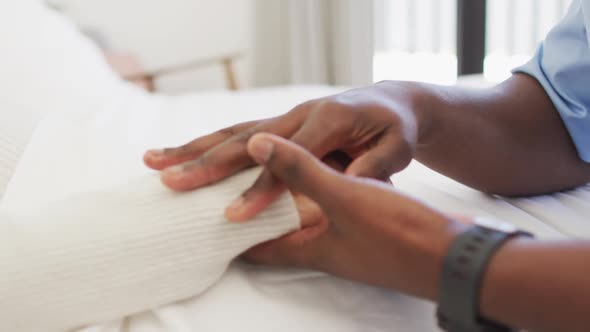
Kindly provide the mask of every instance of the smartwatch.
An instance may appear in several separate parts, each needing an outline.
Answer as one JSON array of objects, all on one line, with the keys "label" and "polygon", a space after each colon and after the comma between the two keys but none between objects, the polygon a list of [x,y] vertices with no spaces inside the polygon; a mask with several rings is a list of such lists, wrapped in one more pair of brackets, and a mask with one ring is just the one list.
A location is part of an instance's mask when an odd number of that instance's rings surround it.
[{"label": "smartwatch", "polygon": [[500,247],[510,239],[519,236],[532,236],[531,234],[521,231],[509,224],[500,222],[490,218],[479,217],[474,220],[474,225],[456,238],[452,244],[444,261],[440,284],[439,305],[437,312],[438,326],[448,332],[492,332],[515,331],[507,326],[487,320],[479,315],[479,308],[481,284],[490,260]]}]

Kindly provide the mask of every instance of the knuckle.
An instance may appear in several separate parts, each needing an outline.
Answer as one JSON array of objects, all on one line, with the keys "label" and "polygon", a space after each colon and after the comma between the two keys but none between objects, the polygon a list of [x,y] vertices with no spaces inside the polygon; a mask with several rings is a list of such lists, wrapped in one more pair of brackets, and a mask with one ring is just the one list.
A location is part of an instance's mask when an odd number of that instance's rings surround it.
[{"label": "knuckle", "polygon": [[230,137],[235,135],[238,134],[239,130],[238,131],[237,126],[231,126],[218,130],[217,134],[218,133],[224,136]]},{"label": "knuckle", "polygon": [[187,163],[184,167],[185,171],[192,172],[198,171],[200,175],[205,181],[207,183],[214,181],[217,175],[215,170],[217,169],[214,160],[211,155],[207,153],[195,160]]},{"label": "knuckle", "polygon": [[293,180],[300,178],[301,172],[300,157],[293,154],[287,154],[277,158],[276,163],[280,167],[285,178]]},{"label": "knuckle", "polygon": [[234,143],[238,143],[242,145],[246,145],[252,136],[258,132],[258,128],[250,128],[236,134],[232,140]]},{"label": "knuckle", "polygon": [[195,150],[193,147],[193,142],[189,142],[180,146],[171,148],[165,148],[164,150],[164,154],[171,156],[181,156],[186,154],[191,153]]},{"label": "knuckle", "polygon": [[313,99],[305,102],[301,103],[296,106],[290,111],[289,110],[288,114],[297,114],[297,115],[301,114],[305,114],[311,110],[314,109],[317,104],[321,102],[322,99]]},{"label": "knuckle", "polygon": [[307,101],[294,107],[284,114],[279,117],[279,119],[289,121],[300,122],[307,117],[314,107],[315,101]]},{"label": "knuckle", "polygon": [[211,152],[207,152],[194,161],[192,164],[193,167],[198,168],[196,167],[202,168],[206,167],[212,164],[214,159],[214,158]]},{"label": "knuckle", "polygon": [[335,97],[336,98],[327,99],[323,101],[318,105],[317,110],[321,117],[331,120],[338,119],[342,118],[343,114],[349,113],[351,110],[350,105],[340,99]]},{"label": "knuckle", "polygon": [[388,179],[391,174],[393,166],[391,162],[385,158],[375,157],[372,161],[370,170],[371,174],[367,174],[367,176],[373,178],[383,180]]},{"label": "knuckle", "polygon": [[329,100],[325,100],[314,110],[314,121],[316,121],[319,128],[326,132],[336,135],[345,134],[350,130],[351,125],[355,123],[358,116],[357,112],[351,109],[350,105],[345,105]]},{"label": "knuckle", "polygon": [[363,104],[359,102],[358,97],[353,94],[349,92],[338,94],[325,99],[326,104],[328,108],[332,108],[337,110],[350,112],[354,112],[359,108],[358,106]]},{"label": "knuckle", "polygon": [[324,107],[326,112],[334,118],[340,118],[349,119],[358,117],[362,113],[364,109],[363,104],[351,99],[352,98],[345,96],[341,95],[339,96],[335,96],[327,100]]},{"label": "knuckle", "polygon": [[176,149],[175,148],[176,152],[183,153],[189,152],[193,150],[194,141],[192,142],[190,142],[181,146]]},{"label": "knuckle", "polygon": [[403,125],[404,121],[402,115],[397,112],[388,111],[384,112],[380,109],[376,109],[375,112],[375,117],[378,117],[379,119],[383,119],[384,123],[387,123],[388,127],[391,131],[397,132],[399,133],[403,129]]}]

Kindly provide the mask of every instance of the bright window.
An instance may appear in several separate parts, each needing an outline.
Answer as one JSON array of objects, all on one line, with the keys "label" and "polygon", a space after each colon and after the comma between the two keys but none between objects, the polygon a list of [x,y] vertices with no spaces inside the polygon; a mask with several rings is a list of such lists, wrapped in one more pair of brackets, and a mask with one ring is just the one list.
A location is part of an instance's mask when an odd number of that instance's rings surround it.
[{"label": "bright window", "polygon": [[[386,79],[412,80],[443,84],[453,84],[457,78],[456,36],[457,8],[457,0],[375,0],[375,33],[374,80],[378,81]],[[533,55],[538,44],[563,15],[572,0],[488,0],[487,5],[486,54],[484,65],[484,75],[487,80],[497,82],[509,77],[511,69],[527,61]]]}]

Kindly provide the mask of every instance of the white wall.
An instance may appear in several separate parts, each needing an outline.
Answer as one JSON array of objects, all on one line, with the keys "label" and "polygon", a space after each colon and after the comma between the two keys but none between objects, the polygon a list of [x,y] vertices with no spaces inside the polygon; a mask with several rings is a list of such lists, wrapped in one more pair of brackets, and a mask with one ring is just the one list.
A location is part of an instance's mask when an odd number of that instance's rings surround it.
[{"label": "white wall", "polygon": [[[249,86],[251,81],[248,61],[255,43],[253,35],[254,23],[254,9],[253,0],[53,0],[49,2],[62,7],[63,11],[81,26],[100,30],[107,38],[113,49],[132,52],[138,54],[147,68],[153,69],[168,65],[176,64],[200,58],[235,52],[242,52],[247,56],[238,63],[238,79],[241,86]],[[225,88],[225,80],[220,66],[169,77],[158,82],[158,87],[167,92],[176,92],[208,88]]]}]

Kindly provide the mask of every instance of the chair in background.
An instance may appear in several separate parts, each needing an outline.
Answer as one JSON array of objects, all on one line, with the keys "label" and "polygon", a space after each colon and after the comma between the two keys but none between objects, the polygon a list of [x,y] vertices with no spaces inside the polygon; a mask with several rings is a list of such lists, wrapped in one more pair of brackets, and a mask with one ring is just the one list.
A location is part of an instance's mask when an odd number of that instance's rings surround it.
[{"label": "chair in background", "polygon": [[239,86],[235,70],[235,63],[242,55],[237,53],[197,59],[187,62],[175,64],[151,70],[146,70],[137,56],[127,53],[120,53],[109,51],[105,51],[105,56],[107,60],[113,68],[122,78],[139,86],[150,92],[156,92],[157,88],[155,82],[157,79],[165,76],[185,72],[191,70],[204,68],[209,66],[218,65],[222,66],[225,78],[226,88],[233,91],[238,90]]}]

